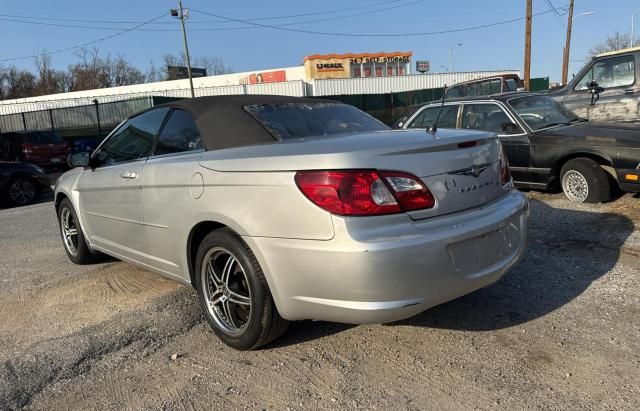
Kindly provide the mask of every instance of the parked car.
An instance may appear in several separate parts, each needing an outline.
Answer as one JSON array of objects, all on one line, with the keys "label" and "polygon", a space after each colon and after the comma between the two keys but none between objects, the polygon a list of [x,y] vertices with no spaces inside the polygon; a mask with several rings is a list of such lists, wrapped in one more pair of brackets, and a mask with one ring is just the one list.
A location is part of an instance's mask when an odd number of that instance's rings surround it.
[{"label": "parked car", "polygon": [[51,190],[50,181],[43,169],[32,164],[0,161],[0,199],[2,203],[17,206],[27,205],[33,202],[43,193]]},{"label": "parked car", "polygon": [[409,317],[429,308],[495,282],[520,260],[526,244],[528,198],[512,188],[508,167],[497,138],[489,132],[440,130],[434,136],[421,130],[395,131],[354,107],[333,101],[276,96],[220,96],[191,99],[156,107],[126,120],[93,152],[71,156],[76,168],[62,175],[55,186],[55,203],[65,250],[71,261],[80,264],[90,262],[97,251],[138,264],[196,288],[205,316],[215,333],[227,344],[238,349],[251,349],[270,342],[284,332],[289,320],[311,319],[351,323],[387,322]]},{"label": "parked car", "polygon": [[[549,92],[548,94],[577,114],[592,121],[640,122],[640,75],[636,74],[640,65],[640,46],[617,51],[600,54],[591,59],[566,86]],[[594,92],[598,92],[596,98],[592,98]]]},{"label": "parked car", "polygon": [[404,121],[397,124],[398,128],[428,128],[441,110],[439,127],[486,130],[498,135],[505,149],[516,186],[535,189],[552,189],[560,186],[569,199],[576,202],[604,202],[610,200],[612,190],[617,188],[629,192],[640,192],[640,129],[631,125],[591,122],[578,116],[553,99],[545,95],[530,93],[513,93],[498,96],[450,100],[443,105],[434,103],[418,107]]},{"label": "parked car", "polygon": [[517,91],[523,87],[523,83],[517,74],[507,74],[498,76],[488,77],[477,79],[456,84],[446,89],[445,96],[448,99],[454,98],[469,97],[485,96]]},{"label": "parked car", "polygon": [[67,155],[70,151],[70,144],[55,133],[50,131],[26,131],[22,132],[12,132],[0,134],[0,159],[10,161],[26,162],[35,164],[42,167],[58,167],[66,165],[66,159]]}]

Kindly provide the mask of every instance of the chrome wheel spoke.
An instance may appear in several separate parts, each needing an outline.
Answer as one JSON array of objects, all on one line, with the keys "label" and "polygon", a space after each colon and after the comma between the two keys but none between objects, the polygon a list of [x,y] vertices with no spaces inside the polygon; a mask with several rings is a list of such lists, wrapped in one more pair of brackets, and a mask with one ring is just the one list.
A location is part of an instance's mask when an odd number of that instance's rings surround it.
[{"label": "chrome wheel spoke", "polygon": [[221,247],[214,247],[207,252],[201,271],[201,280],[203,296],[207,306],[208,312],[216,327],[229,334],[236,335],[242,332],[250,320],[252,300],[247,276],[242,265],[233,253]]},{"label": "chrome wheel spoke", "polygon": [[224,299],[221,304],[223,311],[224,315],[226,318],[230,326],[237,329],[239,327],[237,327],[233,318],[232,309],[229,303],[229,299]]},{"label": "chrome wheel spoke", "polygon": [[235,263],[235,258],[232,256],[230,256],[225,264],[222,276],[222,282],[226,288],[229,284],[229,281],[233,267]]},{"label": "chrome wheel spoke", "polygon": [[222,278],[216,272],[214,265],[212,260],[209,260],[207,264],[207,269],[208,275],[210,279],[215,286],[215,288],[219,288],[223,283]]},{"label": "chrome wheel spoke", "polygon": [[244,296],[240,294],[229,289],[228,291],[229,295],[229,301],[230,301],[236,304],[250,306],[251,304],[251,300],[249,296]]}]

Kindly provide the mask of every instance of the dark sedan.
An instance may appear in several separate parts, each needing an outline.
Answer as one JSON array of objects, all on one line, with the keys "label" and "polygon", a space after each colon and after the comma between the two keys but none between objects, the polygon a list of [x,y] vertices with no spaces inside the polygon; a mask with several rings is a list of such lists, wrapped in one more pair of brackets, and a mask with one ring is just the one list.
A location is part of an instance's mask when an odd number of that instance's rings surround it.
[{"label": "dark sedan", "polygon": [[16,206],[20,206],[27,205],[35,201],[41,194],[51,190],[50,181],[43,169],[32,164],[26,163],[8,162],[0,161],[0,201],[5,204]]},{"label": "dark sedan", "polygon": [[589,122],[581,118],[553,99],[543,95],[527,93],[510,93],[496,96],[447,100],[441,108],[441,103],[432,103],[418,107],[395,124],[396,128],[429,128],[441,112],[437,127],[475,129],[495,132],[500,137],[508,157],[515,184],[520,187],[536,189],[550,189],[561,187],[567,197],[575,202],[607,202],[617,189],[628,192],[640,192],[640,128],[634,125]]}]

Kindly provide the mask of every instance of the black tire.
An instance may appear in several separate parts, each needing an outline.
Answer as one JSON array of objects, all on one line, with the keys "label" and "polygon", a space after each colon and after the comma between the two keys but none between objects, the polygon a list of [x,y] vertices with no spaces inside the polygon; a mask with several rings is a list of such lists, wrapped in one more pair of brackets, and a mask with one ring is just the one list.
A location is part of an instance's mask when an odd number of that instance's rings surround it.
[{"label": "black tire", "polygon": [[610,201],[611,197],[611,188],[610,179],[606,171],[602,169],[598,163],[588,158],[579,158],[571,160],[564,164],[561,171],[560,178],[561,187],[566,197],[570,200],[575,202],[594,203],[602,203]]},{"label": "black tire", "polygon": [[[65,198],[61,202],[58,207],[58,219],[63,247],[69,258],[74,264],[82,265],[92,263],[98,257],[89,248],[87,244],[77,216],[70,200]],[[65,239],[65,222],[62,220],[68,215],[72,219],[72,223],[68,224],[70,228],[75,228],[76,232],[75,239],[73,243],[75,247],[75,251],[70,249]]]},{"label": "black tire", "polygon": [[[238,350],[252,350],[269,343],[282,335],[288,327],[289,322],[281,317],[278,312],[263,272],[255,256],[242,239],[229,229],[223,228],[211,232],[203,240],[198,249],[195,268],[195,284],[203,311],[208,322],[217,336],[227,345]],[[229,291],[213,290],[216,285],[208,272],[203,273],[203,267],[208,267],[209,261],[215,261],[216,255],[224,259],[226,254],[234,258],[235,269],[233,274],[228,274],[227,279],[234,275],[236,287],[242,287],[248,295],[250,309],[248,314],[245,308],[237,304],[227,310],[235,319],[231,323],[244,323],[235,325],[237,329],[230,327],[221,311],[210,307],[209,299],[218,300],[224,295],[229,295]],[[232,285],[228,279],[224,289],[232,290]],[[240,318],[241,310],[245,310],[246,318]],[[240,288],[233,290],[241,293]]]},{"label": "black tire", "polygon": [[32,180],[31,178],[23,176],[19,176],[14,178],[8,183],[6,193],[6,202],[12,206],[24,206],[32,203],[40,196],[40,188],[37,183]]}]

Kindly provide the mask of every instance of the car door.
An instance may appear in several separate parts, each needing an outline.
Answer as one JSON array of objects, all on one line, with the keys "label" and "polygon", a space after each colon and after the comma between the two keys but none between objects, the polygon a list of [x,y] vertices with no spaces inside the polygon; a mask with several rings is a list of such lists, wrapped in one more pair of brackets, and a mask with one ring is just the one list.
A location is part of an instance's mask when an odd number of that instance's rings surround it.
[{"label": "car door", "polygon": [[[562,102],[578,115],[593,121],[637,121],[640,117],[640,92],[636,78],[636,63],[634,53],[598,59],[592,62],[590,67],[581,74],[579,79],[570,83],[568,87],[570,87]],[[593,80],[597,81],[604,89],[595,105],[591,107],[591,94],[587,84]]]},{"label": "car door", "polygon": [[[508,159],[514,180],[517,182],[527,182],[530,178],[529,172],[530,152],[530,142],[527,134],[513,117],[499,104],[491,102],[465,102],[462,107],[461,126],[464,129],[471,129],[489,131],[497,134],[502,144]],[[503,123],[513,123],[518,127],[512,134],[505,134],[502,128]]]},{"label": "car door", "polygon": [[405,128],[422,128],[427,129],[431,127],[435,121],[441,109],[443,110],[438,120],[438,128],[450,128],[454,129],[457,127],[459,104],[447,104],[442,107],[439,105],[426,107],[419,111],[409,120],[405,126]]},{"label": "car door", "polygon": [[204,181],[197,161],[203,151],[200,134],[193,117],[190,113],[181,109],[172,109],[155,142],[153,152],[147,161],[143,171],[141,184],[145,234],[144,251],[147,264],[166,273],[178,275],[183,272],[189,272],[182,267],[186,262],[185,245],[197,202],[204,189]]},{"label": "car door", "polygon": [[77,183],[77,189],[79,193],[79,207],[85,230],[92,244],[113,254],[130,259],[139,260],[145,239],[142,227],[143,221],[142,200],[140,184],[142,172],[147,158],[151,152],[153,142],[169,109],[161,108],[148,111],[125,122],[102,143],[92,155],[92,162],[97,164],[94,169],[88,168],[83,171]]}]

